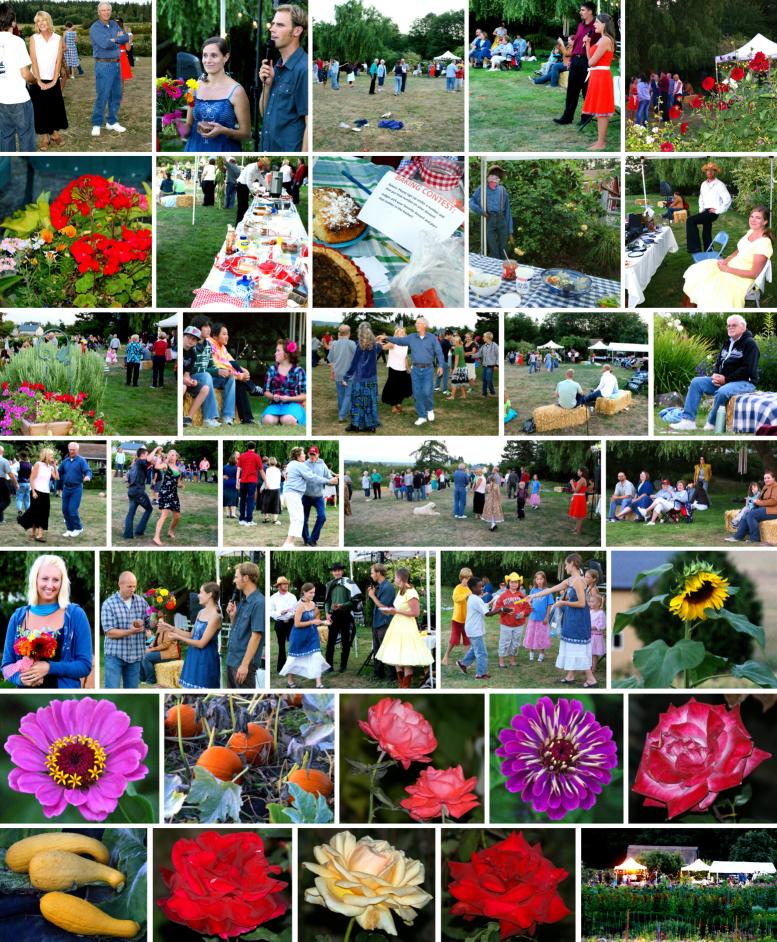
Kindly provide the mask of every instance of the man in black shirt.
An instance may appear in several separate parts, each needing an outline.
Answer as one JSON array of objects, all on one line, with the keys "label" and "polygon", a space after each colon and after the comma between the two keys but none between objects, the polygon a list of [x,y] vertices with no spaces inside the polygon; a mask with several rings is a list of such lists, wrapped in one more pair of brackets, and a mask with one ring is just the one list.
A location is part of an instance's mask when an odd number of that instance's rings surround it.
[{"label": "man in black shirt", "polygon": [[[124,525],[123,539],[130,539],[143,536],[153,509],[145,488],[149,463],[147,459],[148,452],[145,447],[139,447],[136,453],[136,457],[129,469],[127,476],[128,489],[127,493],[129,506]],[[143,514],[137,528],[133,533],[135,515],[139,506],[143,508]]]}]

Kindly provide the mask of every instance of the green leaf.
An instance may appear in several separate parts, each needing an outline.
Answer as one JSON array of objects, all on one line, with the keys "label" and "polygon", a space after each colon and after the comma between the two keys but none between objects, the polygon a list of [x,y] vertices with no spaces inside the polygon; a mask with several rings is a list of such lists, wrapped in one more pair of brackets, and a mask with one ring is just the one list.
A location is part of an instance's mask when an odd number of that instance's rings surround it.
[{"label": "green leaf", "polygon": [[279,942],[280,936],[276,933],[264,927],[260,926],[249,933],[239,936],[241,942]]},{"label": "green leaf", "polygon": [[749,635],[755,639],[759,646],[763,649],[765,644],[764,629],[750,622],[747,617],[741,614],[727,610],[724,608],[716,612],[707,611],[707,620],[723,620],[729,623],[737,632]]},{"label": "green leaf", "polygon": [[733,798],[733,803],[735,807],[741,807],[748,803],[752,797],[752,786],[748,783],[744,783],[738,794]]},{"label": "green leaf", "polygon": [[638,677],[629,677],[624,679],[620,679],[612,682],[612,688],[640,688],[644,686]]},{"label": "green leaf", "polygon": [[285,809],[287,817],[294,823],[301,824],[318,823],[331,823],[334,819],[333,812],[322,795],[317,796],[302,789],[294,783],[289,783],[288,787],[290,795],[294,798],[294,803]]},{"label": "green leaf", "polygon": [[286,812],[288,810],[283,806],[276,803],[269,803],[266,805],[269,815],[269,823],[274,824],[287,824],[291,823],[291,819]]},{"label": "green leaf", "polygon": [[398,810],[399,806],[388,797],[383,790],[376,786],[373,789],[373,795],[378,801],[390,810]]},{"label": "green leaf", "polygon": [[177,775],[166,774],[164,781],[164,819],[172,819],[179,812],[186,798],[186,793],[182,789],[184,783],[181,777]]},{"label": "green leaf", "polygon": [[[41,828],[5,828],[0,830],[0,849],[7,849],[15,843],[25,838],[42,833]],[[46,833],[61,832],[62,828],[54,828],[52,829],[46,829]]]},{"label": "green leaf", "polygon": [[770,670],[768,666],[760,662],[750,660],[741,664],[733,665],[731,669],[732,676],[739,678],[744,678],[749,680],[761,687],[777,687],[777,676]]},{"label": "green leaf", "polygon": [[194,770],[194,779],[189,791],[188,802],[198,808],[198,819],[200,823],[213,823],[239,820],[242,801],[242,790],[240,784],[229,781],[225,782],[217,778],[207,769],[197,765]]},{"label": "green leaf", "polygon": [[633,659],[635,667],[643,678],[645,686],[663,688],[671,686],[673,680],[680,671],[698,666],[703,661],[706,651],[703,643],[684,639],[671,647],[660,639],[635,652]]},{"label": "green leaf", "polygon": [[17,873],[7,868],[5,863],[6,849],[0,850],[0,894],[14,894],[20,892],[27,891],[31,893],[35,891],[26,873]]},{"label": "green leaf", "polygon": [[106,828],[102,839],[111,852],[111,865],[126,875],[126,882],[121,892],[113,898],[101,903],[101,908],[110,915],[119,919],[130,919],[144,926],[147,919],[147,848],[144,840],[145,830],[129,828]]},{"label": "green leaf", "polygon": [[125,793],[120,800],[118,806],[118,810],[128,823],[155,823],[156,817],[153,806],[147,798],[137,793],[133,793],[134,789],[131,782]]},{"label": "green leaf", "polygon": [[645,602],[627,609],[616,614],[613,625],[613,632],[617,634],[632,623],[631,616],[647,611],[653,604],[663,604],[668,597],[668,593],[662,595],[654,596]]},{"label": "green leaf", "polygon": [[639,572],[635,578],[633,585],[633,589],[636,589],[642,581],[653,576],[659,577],[665,573],[674,569],[676,565],[668,562],[651,569]]},{"label": "green leaf", "polygon": [[76,290],[80,293],[88,292],[94,287],[94,276],[92,272],[87,272],[76,280],[75,285]]},{"label": "green leaf", "polygon": [[357,774],[367,774],[369,767],[366,763],[359,762],[348,757],[345,757],[348,764]]},{"label": "green leaf", "polygon": [[482,832],[478,829],[472,828],[461,832],[461,840],[459,844],[457,856],[458,860],[462,862],[468,862],[478,847],[479,842]]},{"label": "green leaf", "polygon": [[691,670],[689,677],[690,686],[696,686],[702,683],[706,679],[718,674],[724,673],[728,670],[729,660],[726,658],[706,652],[704,659],[698,666]]}]

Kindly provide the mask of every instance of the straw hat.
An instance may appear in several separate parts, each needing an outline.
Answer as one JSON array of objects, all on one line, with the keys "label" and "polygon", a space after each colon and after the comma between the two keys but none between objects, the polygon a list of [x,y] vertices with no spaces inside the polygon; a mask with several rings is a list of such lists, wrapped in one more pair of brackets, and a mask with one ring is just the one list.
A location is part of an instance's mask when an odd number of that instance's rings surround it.
[{"label": "straw hat", "polygon": [[495,175],[499,176],[500,180],[503,180],[506,174],[504,170],[501,166],[497,165],[492,165],[487,172],[487,176]]},{"label": "straw hat", "polygon": [[505,582],[509,584],[510,582],[514,581],[519,583],[523,583],[523,577],[515,572],[514,571],[509,574],[505,576]]},{"label": "straw hat", "polygon": [[716,163],[712,162],[708,162],[701,167],[702,171],[706,173],[709,169],[716,173],[720,173],[721,171],[720,167]]}]

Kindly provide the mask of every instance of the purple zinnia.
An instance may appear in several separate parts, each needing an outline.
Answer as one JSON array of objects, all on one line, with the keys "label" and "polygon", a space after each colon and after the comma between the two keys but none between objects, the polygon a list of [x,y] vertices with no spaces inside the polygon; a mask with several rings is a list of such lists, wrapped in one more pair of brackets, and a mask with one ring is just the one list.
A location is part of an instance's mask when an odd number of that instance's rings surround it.
[{"label": "purple zinnia", "polygon": [[604,786],[612,780],[611,770],[617,766],[617,749],[611,728],[599,724],[593,713],[586,711],[581,701],[560,699],[555,705],[549,697],[542,697],[533,705],[527,703],[511,721],[511,727],[499,731],[498,737],[502,745],[496,749],[496,755],[505,760],[500,767],[509,792],[520,792],[522,800],[531,804],[535,811],[546,812],[551,820],[559,820],[576,808],[591,809]]},{"label": "purple zinnia", "polygon": [[4,746],[16,767],[9,772],[8,783],[13,790],[37,797],[47,818],[60,815],[69,803],[77,808],[86,820],[101,821],[114,811],[129,782],[144,779],[149,769],[141,763],[149,749],[142,738],[142,727],[130,726],[130,717],[108,700],[87,699],[53,700],[50,704],[22,717],[19,735],[10,735]]}]

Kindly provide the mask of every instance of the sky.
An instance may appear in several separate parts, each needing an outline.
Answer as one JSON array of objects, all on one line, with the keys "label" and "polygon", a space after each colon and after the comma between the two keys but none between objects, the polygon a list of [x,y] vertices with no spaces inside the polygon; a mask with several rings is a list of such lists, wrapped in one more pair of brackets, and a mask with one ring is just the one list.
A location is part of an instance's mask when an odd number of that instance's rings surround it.
[{"label": "sky", "polygon": [[[464,12],[461,0],[409,0],[363,0],[365,6],[372,6],[398,24],[401,31],[407,33],[414,20],[429,13],[441,14],[453,9],[461,8],[463,18]],[[314,20],[319,20],[327,22],[334,22],[335,16],[334,12],[335,6],[340,4],[343,0],[316,0],[314,7]]]},{"label": "sky", "polygon": [[[475,324],[477,319],[475,313],[459,312],[452,311],[444,314],[435,314],[424,310],[423,314],[429,323],[433,332],[437,326],[453,327],[474,329]],[[314,324],[320,323],[337,324],[342,323],[342,316],[336,312],[321,311],[316,311],[313,320]],[[381,317],[382,313],[378,311],[375,316]]]},{"label": "sky", "polygon": [[69,325],[75,323],[77,312],[66,312],[53,315],[33,310],[26,312],[4,312],[2,316],[5,321],[15,324],[27,322],[39,323],[45,326]]},{"label": "sky", "polygon": [[[425,439],[420,437],[387,438],[370,440],[345,438],[341,439],[341,452],[345,461],[375,461],[399,464],[413,463],[409,453],[416,450]],[[454,457],[462,456],[465,462],[476,464],[486,462],[491,465],[499,463],[503,448],[503,442],[496,438],[488,438],[454,436],[441,439]]]}]

